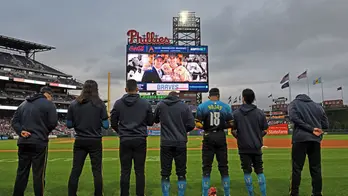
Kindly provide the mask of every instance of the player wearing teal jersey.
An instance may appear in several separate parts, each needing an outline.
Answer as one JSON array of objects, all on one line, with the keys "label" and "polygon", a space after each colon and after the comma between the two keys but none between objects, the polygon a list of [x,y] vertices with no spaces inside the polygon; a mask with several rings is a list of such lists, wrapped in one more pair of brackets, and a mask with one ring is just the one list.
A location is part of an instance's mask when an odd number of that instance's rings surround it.
[{"label": "player wearing teal jersey", "polygon": [[233,126],[232,110],[231,110],[230,106],[224,103],[219,100],[220,94],[218,88],[212,88],[209,92],[209,100],[205,102],[198,106],[196,117],[196,127],[204,130],[203,138],[202,157],[203,164],[202,195],[204,196],[208,196],[208,193],[210,185],[210,175],[215,154],[218,162],[218,166],[222,179],[224,190],[224,196],[230,196],[230,181],[228,169],[228,161],[227,148],[226,135],[223,129],[230,128]]}]

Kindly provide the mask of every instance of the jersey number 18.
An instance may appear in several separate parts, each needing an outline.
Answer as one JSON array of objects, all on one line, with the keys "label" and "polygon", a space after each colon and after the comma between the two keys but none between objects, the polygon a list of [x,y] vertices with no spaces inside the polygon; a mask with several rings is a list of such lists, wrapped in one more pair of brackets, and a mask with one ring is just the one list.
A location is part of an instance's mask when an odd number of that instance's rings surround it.
[{"label": "jersey number 18", "polygon": [[219,126],[220,124],[220,112],[210,112],[210,126]]}]

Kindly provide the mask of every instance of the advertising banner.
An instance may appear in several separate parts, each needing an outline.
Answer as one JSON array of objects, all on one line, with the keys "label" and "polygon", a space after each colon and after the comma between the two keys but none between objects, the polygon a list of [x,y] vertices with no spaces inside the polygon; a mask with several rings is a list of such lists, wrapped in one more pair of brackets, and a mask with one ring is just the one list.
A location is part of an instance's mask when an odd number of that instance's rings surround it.
[{"label": "advertising banner", "polygon": [[151,136],[160,136],[160,131],[158,130],[148,130],[148,135]]},{"label": "advertising banner", "polygon": [[147,131],[149,136],[160,136],[160,124],[154,124],[153,126],[149,126],[147,127]]},{"label": "advertising banner", "polygon": [[288,124],[284,123],[280,124],[270,125],[268,131],[267,129],[267,134],[270,135],[288,135],[289,131]]}]

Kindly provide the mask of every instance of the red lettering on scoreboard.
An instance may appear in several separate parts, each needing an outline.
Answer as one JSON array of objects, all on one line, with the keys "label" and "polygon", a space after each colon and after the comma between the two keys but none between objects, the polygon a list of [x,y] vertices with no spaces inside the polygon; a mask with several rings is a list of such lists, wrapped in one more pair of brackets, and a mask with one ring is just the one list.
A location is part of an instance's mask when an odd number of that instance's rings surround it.
[{"label": "red lettering on scoreboard", "polygon": [[162,45],[169,45],[170,43],[170,39],[166,37],[155,37],[155,33],[153,32],[147,32],[145,35],[145,37],[140,36],[139,32],[138,32],[135,30],[129,30],[127,33],[128,38],[129,36],[129,44],[142,44],[147,45],[145,44]]},{"label": "red lettering on scoreboard", "polygon": [[144,52],[145,48],[144,46],[130,46],[129,49],[129,51],[134,52]]}]

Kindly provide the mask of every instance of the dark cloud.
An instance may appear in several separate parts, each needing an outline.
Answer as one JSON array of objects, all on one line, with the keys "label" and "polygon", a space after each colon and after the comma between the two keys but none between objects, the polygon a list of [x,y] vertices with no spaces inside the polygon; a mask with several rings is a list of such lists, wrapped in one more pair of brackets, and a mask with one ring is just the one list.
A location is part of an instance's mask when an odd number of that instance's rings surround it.
[{"label": "dark cloud", "polygon": [[[339,98],[340,94],[336,91],[336,87],[341,85],[348,86],[348,81],[346,76],[348,57],[348,28],[346,24],[348,5],[345,0],[259,0],[237,1],[218,0],[202,4],[199,0],[187,1],[182,0],[165,2],[157,0],[150,0],[146,2],[126,1],[121,2],[108,0],[98,2],[89,0],[83,2],[62,0],[54,2],[38,0],[34,0],[29,3],[22,2],[18,4],[12,1],[4,2],[0,8],[0,18],[7,18],[0,21],[1,30],[3,34],[55,46],[57,50],[37,55],[38,60],[76,77],[81,80],[93,78],[100,84],[101,94],[106,97],[107,83],[107,73],[111,72],[112,100],[122,96],[124,89],[126,59],[125,55],[126,33],[127,29],[136,29],[140,32],[154,31],[163,36],[171,36],[171,20],[185,5],[185,9],[196,11],[201,18],[202,32],[202,44],[209,46],[209,57],[210,87],[220,87],[222,93],[222,97],[225,101],[228,96],[239,96],[244,88],[253,88],[257,96],[257,104],[264,108],[268,108],[270,101],[267,97],[271,92],[274,96],[288,96],[288,89],[281,90],[279,82],[283,75],[290,71],[292,97],[299,93],[307,92],[307,80],[296,81],[296,77],[307,69],[309,78],[311,95],[315,101],[321,101],[321,90],[320,85],[312,86],[312,79],[322,76],[325,98]],[[17,14],[12,14],[15,9]]]}]

